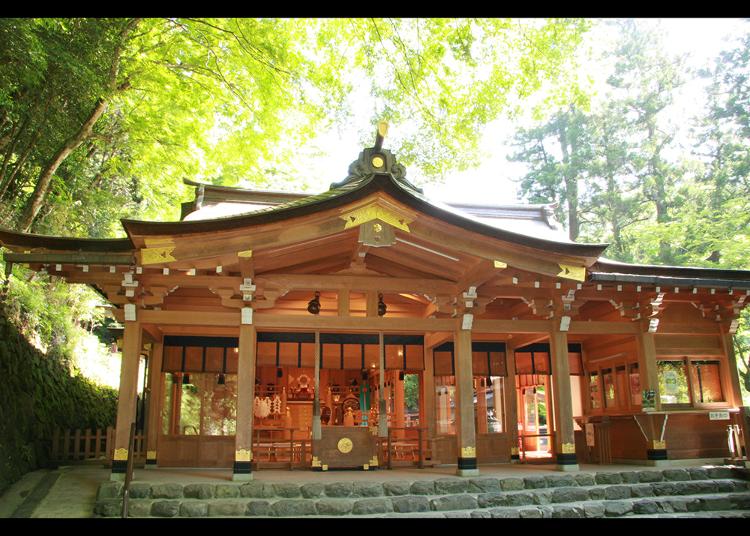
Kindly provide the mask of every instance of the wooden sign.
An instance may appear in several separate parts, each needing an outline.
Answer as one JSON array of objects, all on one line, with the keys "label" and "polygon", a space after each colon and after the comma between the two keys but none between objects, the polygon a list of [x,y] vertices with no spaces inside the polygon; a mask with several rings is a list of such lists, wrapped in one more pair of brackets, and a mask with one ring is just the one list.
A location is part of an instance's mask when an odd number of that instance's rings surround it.
[{"label": "wooden sign", "polygon": [[713,412],[709,412],[709,420],[729,420],[730,416],[728,411],[711,411]]}]

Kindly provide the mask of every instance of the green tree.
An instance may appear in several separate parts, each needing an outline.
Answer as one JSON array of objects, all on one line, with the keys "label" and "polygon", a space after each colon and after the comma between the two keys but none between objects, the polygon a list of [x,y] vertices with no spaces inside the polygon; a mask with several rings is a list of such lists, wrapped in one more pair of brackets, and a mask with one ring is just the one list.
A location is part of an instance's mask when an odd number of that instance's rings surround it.
[{"label": "green tree", "polygon": [[[666,153],[674,139],[675,129],[664,120],[664,112],[673,102],[675,90],[684,82],[685,63],[682,57],[671,57],[663,53],[659,35],[653,30],[641,29],[633,20],[625,20],[620,25],[621,39],[614,52],[616,59],[613,73],[607,81],[614,90],[614,96],[622,102],[626,116],[631,122],[636,150],[632,152],[630,158],[643,196],[652,206],[656,226],[664,225],[673,219],[672,210],[675,206],[675,190],[684,170],[667,158]],[[646,251],[641,253],[649,261],[657,260],[664,264],[674,264],[675,256],[668,240],[659,240],[657,252]]]},{"label": "green tree", "polygon": [[587,172],[587,165],[591,157],[590,152],[591,144],[588,138],[588,129],[587,118],[582,111],[572,105],[567,109],[561,110],[541,125],[527,129],[520,129],[515,136],[515,145],[520,149],[509,159],[528,163],[531,168],[528,174],[521,179],[521,195],[533,203],[557,203],[557,218],[566,222],[570,240],[576,240],[581,231],[581,184]]}]

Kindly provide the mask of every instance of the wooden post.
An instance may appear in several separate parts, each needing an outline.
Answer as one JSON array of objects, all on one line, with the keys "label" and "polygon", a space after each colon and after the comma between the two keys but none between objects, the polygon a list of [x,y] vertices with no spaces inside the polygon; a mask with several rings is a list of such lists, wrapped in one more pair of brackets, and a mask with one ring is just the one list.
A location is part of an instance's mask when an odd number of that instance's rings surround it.
[{"label": "wooden post", "polygon": [[[655,334],[645,331],[638,334],[637,341],[639,371],[642,391],[653,390],[655,394],[655,411],[661,411],[661,400],[658,381],[658,372],[656,355]],[[660,440],[660,434],[656,432],[657,427],[654,422],[653,416],[647,416],[647,433],[649,437],[649,443],[647,451],[647,459],[655,463],[667,459],[667,449],[665,441]]]},{"label": "wooden post", "polygon": [[126,471],[129,452],[129,438],[130,426],[135,420],[137,397],[137,389],[142,331],[140,321],[125,321],[118,405],[115,433],[111,480],[124,480]]},{"label": "wooden post", "polygon": [[722,380],[725,386],[725,400],[737,408],[742,407],[743,403],[735,352],[734,353],[733,335],[729,333],[722,333],[721,338],[722,347],[727,358],[727,371],[722,376]]},{"label": "wooden post", "polygon": [[84,431],[84,454],[83,459],[86,460],[89,458],[90,452],[90,447],[92,436],[90,427]]},{"label": "wooden post", "polygon": [[313,411],[312,434],[312,440],[318,440],[322,439],[321,421],[320,394],[320,368],[321,354],[320,335],[319,331],[315,331],[314,368],[314,388]]},{"label": "wooden post", "polygon": [[550,351],[552,359],[553,407],[556,426],[556,432],[554,436],[554,442],[557,461],[557,468],[564,471],[579,470],[576,456],[572,402],[569,369],[567,333],[554,330],[550,335]]},{"label": "wooden post", "polygon": [[[105,458],[110,462],[112,461],[112,457],[114,450],[114,429],[112,426],[108,426],[106,430],[105,443]],[[112,466],[111,462],[109,465]]]},{"label": "wooden post", "polygon": [[350,293],[348,289],[342,289],[338,291],[338,317],[350,317]]},{"label": "wooden post", "polygon": [[405,403],[404,380],[400,379],[400,374],[398,371],[394,371],[393,377],[394,391],[394,402],[395,406],[393,419],[394,419],[393,428],[401,429],[396,431],[396,438],[403,438],[406,431],[402,429],[406,427],[405,416]]},{"label": "wooden post", "polygon": [[381,331],[379,334],[379,378],[378,401],[379,414],[378,419],[378,436],[382,438],[388,437],[388,433],[387,410],[385,394],[385,359],[384,336]]},{"label": "wooden post", "polygon": [[254,417],[253,404],[255,396],[256,356],[257,335],[255,326],[251,324],[241,324],[239,331],[239,350],[237,380],[238,384],[237,407],[237,418],[233,472],[232,480],[252,480],[251,464],[253,459],[253,421]]},{"label": "wooden post", "polygon": [[162,392],[163,376],[162,371],[163,345],[162,341],[153,343],[149,366],[148,389],[148,409],[147,428],[145,432],[147,438],[145,467],[157,467],[157,446],[158,438],[161,427],[160,411],[163,397]]},{"label": "wooden post", "polygon": [[94,459],[99,459],[101,451],[101,429],[97,427],[96,432],[95,440],[94,455]]},{"label": "wooden post", "polygon": [[418,468],[422,469],[424,467],[423,458],[424,460],[423,447],[423,429],[421,425],[417,430],[418,442]]},{"label": "wooden post", "polygon": [[387,469],[392,469],[392,447],[391,434],[391,430],[387,430]]},{"label": "wooden post", "polygon": [[454,334],[455,362],[456,390],[456,408],[458,464],[457,471],[458,476],[475,476],[479,474],[476,456],[476,436],[474,412],[474,401],[471,334],[471,330],[456,330]]},{"label": "wooden post", "polygon": [[366,317],[378,317],[378,293],[375,291],[368,291],[366,295]]},{"label": "wooden post", "polygon": [[641,388],[643,391],[652,389],[655,393],[655,411],[661,411],[661,399],[659,391],[655,341],[655,336],[653,333],[643,332],[638,334],[637,338],[638,358],[639,371],[641,382]]},{"label": "wooden post", "polygon": [[511,462],[519,462],[520,458],[518,446],[518,404],[516,386],[515,349],[515,344],[511,341],[506,342],[506,366],[507,374],[504,384],[505,420],[505,430],[508,435],[510,447],[510,456]]},{"label": "wooden post", "polygon": [[427,434],[427,441],[434,439],[436,432],[435,392],[434,373],[433,348],[428,348],[425,344],[424,351],[424,370],[422,376],[423,392],[420,425],[421,428],[426,426]]}]

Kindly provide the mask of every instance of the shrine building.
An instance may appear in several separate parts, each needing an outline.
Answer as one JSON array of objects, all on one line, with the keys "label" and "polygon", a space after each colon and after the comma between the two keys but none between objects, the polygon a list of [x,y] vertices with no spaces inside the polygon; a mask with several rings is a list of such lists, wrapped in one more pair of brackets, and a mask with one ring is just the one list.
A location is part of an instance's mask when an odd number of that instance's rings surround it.
[{"label": "shrine building", "polygon": [[444,204],[432,201],[405,178],[405,170],[382,145],[382,136],[350,166],[348,177],[316,195],[242,189],[184,181],[195,189],[195,200],[183,204],[180,222],[122,221],[127,239],[81,239],[0,231],[8,273],[13,263],[94,288],[112,304],[114,317],[123,324],[121,376],[112,469],[113,480],[123,476],[129,453],[129,428],[135,419],[140,356],[146,357],[148,375],[143,415],[146,467],[225,467],[237,481],[252,478],[253,471],[275,466],[370,470],[393,464],[456,465],[458,475],[475,475],[488,463],[546,463],[562,470],[576,470],[579,463],[627,463],[660,465],[675,460],[722,460],[729,457],[728,428],[737,446],[748,441],[732,337],[750,292],[750,271],[627,264],[603,259],[607,245],[571,242],[546,205]]}]

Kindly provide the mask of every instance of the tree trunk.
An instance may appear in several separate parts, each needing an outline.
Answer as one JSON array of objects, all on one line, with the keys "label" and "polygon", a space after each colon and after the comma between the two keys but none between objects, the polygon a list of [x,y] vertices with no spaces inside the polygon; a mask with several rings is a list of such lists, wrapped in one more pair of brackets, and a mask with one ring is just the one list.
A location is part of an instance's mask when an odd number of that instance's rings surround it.
[{"label": "tree trunk", "polygon": [[572,165],[569,150],[570,143],[568,139],[567,122],[567,117],[563,115],[558,124],[558,135],[563,157],[562,159],[564,168],[563,172],[565,184],[565,191],[566,203],[568,207],[568,223],[569,237],[574,242],[579,234],[580,225],[578,211],[578,185]]},{"label": "tree trunk", "polygon": [[24,152],[15,165],[12,172],[0,189],[0,201],[4,198],[8,192],[14,192],[15,188],[13,187],[15,178],[18,173],[25,164],[33,149],[40,137],[42,129],[38,128]]},{"label": "tree trunk", "polygon": [[108,94],[99,99],[86,120],[75,134],[65,142],[41,172],[32,195],[28,201],[18,226],[21,231],[28,232],[38,214],[50,187],[51,181],[56,171],[68,156],[92,135],[94,125],[106,110],[112,97],[116,92],[123,91],[129,87],[129,82],[125,81],[118,86],[117,81],[122,50],[128,35],[139,23],[141,19],[136,18],[127,22],[120,33],[118,43],[114,50],[107,80]]},{"label": "tree trunk", "polygon": [[23,232],[28,232],[40,209],[48,192],[52,178],[59,167],[70,154],[92,135],[94,125],[106,110],[108,106],[108,99],[100,98],[86,120],[76,134],[67,140],[47,164],[40,175],[33,193],[27,204],[18,227]]}]

